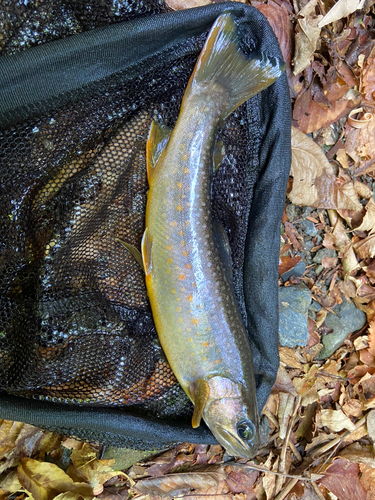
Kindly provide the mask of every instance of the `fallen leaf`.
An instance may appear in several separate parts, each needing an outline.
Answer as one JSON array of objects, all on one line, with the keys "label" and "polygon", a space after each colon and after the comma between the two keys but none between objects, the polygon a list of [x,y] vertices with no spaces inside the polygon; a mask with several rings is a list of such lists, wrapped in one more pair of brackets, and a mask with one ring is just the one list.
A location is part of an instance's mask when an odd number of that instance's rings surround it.
[{"label": "fallen leaf", "polygon": [[338,259],[337,258],[325,257],[322,260],[321,265],[322,263],[323,268],[328,269],[335,267],[337,264]]},{"label": "fallen leaf", "polygon": [[17,475],[15,471],[10,471],[6,476],[0,483],[0,497],[1,499],[5,499],[22,489],[22,486],[19,481]]},{"label": "fallen leaf", "polygon": [[375,99],[375,93],[374,95],[375,89],[375,45],[370,54],[367,58],[361,75],[362,85],[362,91],[364,94],[366,99],[371,100]]},{"label": "fallen leaf", "polygon": [[356,230],[365,231],[370,231],[370,235],[371,234],[375,231],[375,203],[372,197],[367,204],[365,208],[366,211],[362,221],[360,225],[355,228]]},{"label": "fallen leaf", "polygon": [[281,258],[280,256],[279,268],[279,272],[280,276],[296,266],[297,263],[301,260],[300,256],[293,257],[287,256],[282,256]]},{"label": "fallen leaf", "polygon": [[319,23],[318,26],[320,28],[346,17],[357,10],[361,9],[366,1],[364,0],[338,0],[323,18]]},{"label": "fallen leaf", "polygon": [[284,363],[286,366],[302,370],[303,367],[301,363],[297,358],[296,353],[294,349],[288,347],[284,347],[280,346],[279,349],[279,354],[281,363]]},{"label": "fallen leaf", "polygon": [[366,422],[368,434],[374,443],[375,441],[375,410],[369,410],[371,411],[367,414],[367,418]]},{"label": "fallen leaf", "polygon": [[20,464],[17,469],[17,476],[22,486],[31,493],[34,498],[38,500],[53,500],[58,494],[70,491],[87,498],[93,498],[92,488],[88,484],[82,483],[76,483],[61,469],[56,465],[52,463],[42,462],[29,458],[20,459]]},{"label": "fallen leaf", "polygon": [[351,431],[355,430],[355,426],[351,420],[344,414],[342,410],[322,409],[317,419],[318,425],[321,427],[327,427],[330,431],[334,432],[338,432],[344,429]]},{"label": "fallen leaf", "polygon": [[0,465],[0,473],[6,471],[10,467],[16,465],[21,457],[28,457],[33,455],[39,451],[44,434],[42,430],[34,426],[27,424],[20,424],[23,426],[19,429],[16,422],[16,427],[20,430],[15,441],[15,446],[7,453],[6,458]]},{"label": "fallen leaf", "polygon": [[328,213],[331,225],[333,229],[332,235],[334,239],[334,246],[341,256],[341,261],[345,274],[345,279],[351,275],[351,273],[360,268],[359,264],[355,255],[352,243],[342,222],[342,221],[335,210],[328,210]]},{"label": "fallen leaf", "polygon": [[372,234],[367,237],[358,241],[358,242],[353,245],[354,250],[358,254],[361,259],[372,258],[375,256],[375,234]]},{"label": "fallen leaf", "polygon": [[238,470],[234,467],[229,466],[225,467],[225,471],[228,475],[225,481],[228,486],[230,492],[234,494],[245,493],[246,495],[246,500],[257,500],[253,488],[255,482],[259,476],[259,472],[255,471],[244,471]]},{"label": "fallen leaf", "polygon": [[288,196],[292,203],[299,205],[330,209],[330,208],[343,209],[361,210],[362,206],[359,202],[352,182],[347,180],[342,183],[334,175],[333,168],[327,159],[320,147],[315,144],[310,138],[296,128],[292,127],[292,161],[291,174],[294,178],[293,182],[293,186]]},{"label": "fallen leaf", "polygon": [[371,200],[373,196],[373,192],[367,185],[362,183],[355,179],[354,183],[354,187],[356,192],[359,196],[361,198],[367,199],[371,201]]},{"label": "fallen leaf", "polygon": [[299,11],[298,16],[298,22],[296,30],[295,43],[295,53],[293,62],[294,66],[294,76],[301,72],[309,65],[313,58],[313,55],[316,49],[321,30],[318,25],[323,16],[317,15],[315,11],[319,0],[310,0],[304,8]]},{"label": "fallen leaf", "polygon": [[16,440],[22,428],[23,428],[24,424],[20,422],[15,422],[6,420],[2,420],[0,427],[0,460],[10,451],[16,446]]},{"label": "fallen leaf", "polygon": [[375,118],[366,124],[363,128],[359,129],[351,128],[346,135],[345,149],[348,154],[355,162],[358,167],[363,162],[372,161],[375,157]]},{"label": "fallen leaf", "polygon": [[219,493],[227,493],[229,489],[225,481],[227,475],[223,472],[202,472],[200,473],[193,473],[171,474],[156,478],[149,478],[138,481],[133,487],[131,491],[136,493],[145,494],[149,494],[165,496],[167,494],[171,497],[180,495],[185,491],[191,493],[192,489],[195,494],[202,493],[206,495],[213,495]]},{"label": "fallen leaf", "polygon": [[317,481],[318,483],[322,485],[341,500],[367,500],[367,494],[365,489],[359,479],[359,466],[343,458],[338,458],[333,461],[333,463],[325,472],[323,478]]},{"label": "fallen leaf", "polygon": [[372,500],[375,496],[375,468],[369,465],[365,464],[360,464],[359,466],[361,474],[361,476],[360,481],[364,488],[368,493],[367,500]]}]

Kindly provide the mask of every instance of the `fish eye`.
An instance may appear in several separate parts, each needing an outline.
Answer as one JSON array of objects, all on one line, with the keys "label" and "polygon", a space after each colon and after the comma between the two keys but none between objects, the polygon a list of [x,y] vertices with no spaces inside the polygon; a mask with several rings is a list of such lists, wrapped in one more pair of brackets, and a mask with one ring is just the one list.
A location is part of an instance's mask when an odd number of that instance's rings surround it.
[{"label": "fish eye", "polygon": [[242,421],[237,424],[237,433],[240,438],[244,441],[251,441],[254,439],[255,435],[255,428],[254,424],[250,421]]}]

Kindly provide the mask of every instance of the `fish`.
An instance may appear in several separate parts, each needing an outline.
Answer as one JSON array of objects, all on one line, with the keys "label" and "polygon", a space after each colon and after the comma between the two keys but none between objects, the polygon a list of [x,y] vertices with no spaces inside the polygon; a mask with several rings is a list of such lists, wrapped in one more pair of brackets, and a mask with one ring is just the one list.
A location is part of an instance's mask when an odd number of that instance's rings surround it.
[{"label": "fish", "polygon": [[[228,265],[228,243],[224,230],[217,230],[211,214],[211,188],[214,172],[225,151],[216,144],[217,133],[227,117],[242,103],[270,85],[280,76],[283,70],[281,61],[257,53],[247,57],[239,46],[239,35],[233,16],[225,11],[213,24],[185,91],[176,123],[172,131],[156,121],[152,122],[146,149],[149,190],[147,196],[145,230],[142,241],[142,257],[146,286],[157,334],[167,359],[179,383],[194,405],[192,424],[194,428],[199,426],[202,418],[229,455],[247,458],[255,456],[259,442],[259,423],[253,362],[246,329],[236,299]],[[129,248],[140,263],[140,255]]]}]

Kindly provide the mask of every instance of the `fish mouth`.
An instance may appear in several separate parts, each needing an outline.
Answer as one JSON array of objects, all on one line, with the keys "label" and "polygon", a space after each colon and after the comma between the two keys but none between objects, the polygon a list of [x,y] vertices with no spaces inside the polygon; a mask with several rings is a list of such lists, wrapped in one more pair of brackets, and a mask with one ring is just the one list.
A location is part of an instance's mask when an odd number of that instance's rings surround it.
[{"label": "fish mouth", "polygon": [[220,437],[219,441],[223,443],[226,450],[229,455],[238,456],[242,458],[246,458],[250,459],[255,456],[258,448],[256,444],[252,444],[246,445],[234,434],[228,430],[221,428],[216,428],[216,434]]}]

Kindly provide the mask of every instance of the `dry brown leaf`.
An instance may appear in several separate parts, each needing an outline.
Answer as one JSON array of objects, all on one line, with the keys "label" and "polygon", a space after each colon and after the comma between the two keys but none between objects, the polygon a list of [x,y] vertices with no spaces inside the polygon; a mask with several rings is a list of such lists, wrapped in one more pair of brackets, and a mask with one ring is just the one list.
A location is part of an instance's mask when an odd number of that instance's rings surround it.
[{"label": "dry brown leaf", "polygon": [[199,473],[189,473],[171,474],[157,478],[145,479],[138,481],[133,487],[131,491],[134,493],[160,495],[178,496],[185,491],[191,493],[191,489],[196,494],[203,493],[206,495],[213,495],[219,493],[227,493],[229,489],[225,480],[227,475],[223,472],[203,472]]},{"label": "dry brown leaf", "polygon": [[370,410],[370,411],[367,415],[366,424],[369,437],[371,438],[374,443],[375,441],[375,410]]},{"label": "dry brown leaf", "polygon": [[369,465],[363,463],[359,465],[361,476],[360,481],[364,488],[368,493],[367,500],[373,500],[375,497],[375,468]]},{"label": "dry brown leaf", "polygon": [[337,151],[336,158],[344,169],[348,169],[349,167],[349,165],[347,155],[344,149],[340,149]]},{"label": "dry brown leaf", "polygon": [[[262,479],[262,483],[266,496],[267,500],[274,498],[276,483],[277,476],[275,474],[265,473]],[[279,461],[279,457],[277,457],[275,462],[272,464],[274,460],[274,456],[272,452],[271,452],[268,457],[263,467],[270,470],[277,470],[278,465]],[[256,496],[259,497],[259,495]]]},{"label": "dry brown leaf", "polygon": [[355,162],[357,166],[362,162],[367,162],[375,158],[375,118],[367,123],[362,129],[356,129],[352,128],[346,135],[345,149],[348,154]]},{"label": "dry brown leaf", "polygon": [[345,279],[350,276],[352,272],[360,268],[359,264],[357,260],[354,252],[352,243],[342,222],[342,221],[335,210],[328,210],[328,214],[330,219],[331,226],[333,227],[332,235],[334,239],[334,244],[335,248],[339,253],[341,257],[341,261],[345,274]]},{"label": "dry brown leaf", "polygon": [[284,363],[286,366],[302,370],[303,367],[301,363],[297,358],[296,353],[294,349],[288,347],[284,347],[280,346],[279,349],[279,354],[281,363]]},{"label": "dry brown leaf", "polygon": [[10,471],[6,476],[0,483],[0,497],[1,499],[6,498],[22,489],[22,486],[19,481],[17,475],[15,471]]},{"label": "dry brown leaf", "polygon": [[44,434],[42,430],[34,426],[23,423],[15,442],[15,446],[7,453],[6,458],[0,465],[0,473],[17,464],[20,457],[27,457],[36,454],[39,450]]},{"label": "dry brown leaf", "polygon": [[365,184],[356,180],[354,180],[354,187],[356,192],[360,198],[371,200],[373,196],[373,191]]},{"label": "dry brown leaf", "polygon": [[325,257],[322,260],[321,265],[322,263],[323,268],[328,269],[335,267],[337,264],[338,259],[337,258]]},{"label": "dry brown leaf", "polygon": [[0,460],[10,451],[15,447],[16,440],[20,432],[24,425],[23,423],[10,421],[6,420],[3,420],[0,426]]},{"label": "dry brown leaf", "polygon": [[298,129],[292,127],[292,161],[291,174],[294,178],[293,182],[293,186],[288,196],[292,203],[299,205],[330,209],[335,208],[357,210],[361,210],[362,206],[359,202],[355,192],[353,183],[349,181],[342,183],[335,177],[332,167],[320,147],[314,143],[311,139]]},{"label": "dry brown leaf", "polygon": [[368,337],[369,349],[369,353],[375,356],[375,321],[374,319],[370,321],[368,329]]},{"label": "dry brown leaf", "polygon": [[318,415],[317,422],[319,427],[327,427],[330,431],[335,432],[339,432],[345,429],[352,431],[355,429],[355,426],[351,420],[344,414],[342,410],[322,409]]},{"label": "dry brown leaf", "polygon": [[310,0],[298,14],[298,22],[295,39],[295,54],[293,62],[294,64],[294,75],[296,75],[304,70],[309,65],[313,58],[313,55],[316,49],[321,30],[318,25],[323,16],[319,15],[316,15],[316,8],[319,0]]},{"label": "dry brown leaf", "polygon": [[281,365],[280,364],[277,374],[276,380],[275,382],[272,390],[275,391],[279,392],[288,393],[294,396],[298,396],[295,388],[288,373],[285,368]]},{"label": "dry brown leaf", "polygon": [[17,476],[22,486],[31,493],[34,498],[40,500],[52,500],[59,494],[71,491],[86,498],[93,499],[93,494],[92,489],[88,484],[82,483],[74,483],[72,479],[61,469],[56,465],[52,463],[42,462],[29,458],[20,459],[20,464],[17,469]]},{"label": "dry brown leaf", "polygon": [[297,263],[301,260],[301,256],[291,257],[287,255],[288,256],[284,256],[280,257],[279,262],[279,272],[280,276],[291,269],[295,267]]},{"label": "dry brown leaf", "polygon": [[370,235],[371,234],[375,231],[375,203],[372,197],[371,198],[365,208],[366,212],[361,223],[357,228],[356,226],[356,230],[365,231],[370,231]]},{"label": "dry brown leaf", "polygon": [[76,481],[81,481],[89,483],[93,490],[94,495],[100,494],[103,490],[104,483],[112,478],[123,474],[123,473],[113,470],[112,466],[114,465],[115,461],[113,458],[108,460],[92,460],[78,466],[70,466],[67,470],[67,472],[72,479]]},{"label": "dry brown leaf", "polygon": [[365,489],[359,479],[359,466],[343,458],[337,458],[330,467],[326,470],[322,479],[318,480],[318,483],[324,486],[341,500],[367,500],[367,494]]},{"label": "dry brown leaf", "polygon": [[362,91],[365,94],[365,98],[369,100],[373,100],[375,96],[374,91],[375,93],[375,45],[370,54],[367,58],[365,62],[364,68],[362,72],[361,78],[362,82]]},{"label": "dry brown leaf", "polygon": [[361,404],[359,400],[355,399],[348,399],[344,405],[343,404],[342,409],[346,416],[351,417],[349,416],[358,418],[362,416],[363,410],[362,404]]},{"label": "dry brown leaf", "polygon": [[371,258],[375,257],[375,234],[372,234],[367,237],[356,242],[353,246],[354,249],[361,259]]},{"label": "dry brown leaf", "polygon": [[323,18],[319,23],[319,29],[329,24],[339,20],[346,17],[357,10],[361,9],[366,1],[364,0],[338,0],[329,11]]}]

